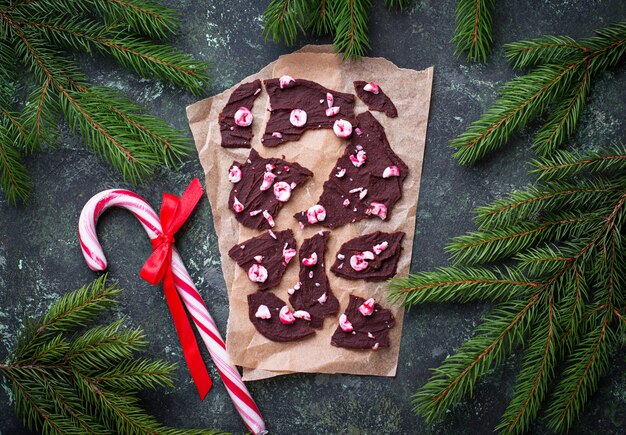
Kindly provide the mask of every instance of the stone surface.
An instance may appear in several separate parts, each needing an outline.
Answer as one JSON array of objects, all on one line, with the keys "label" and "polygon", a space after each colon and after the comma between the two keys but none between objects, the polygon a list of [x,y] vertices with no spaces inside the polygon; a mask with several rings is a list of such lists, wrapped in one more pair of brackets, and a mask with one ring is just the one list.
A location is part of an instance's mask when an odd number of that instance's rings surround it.
[{"label": "stone surface", "polygon": [[[503,58],[502,43],[551,33],[580,37],[625,15],[624,0],[560,1],[533,2],[514,0],[498,5],[494,21],[494,50],[487,65],[476,65],[454,55],[454,0],[416,0],[406,12],[388,14],[382,1],[376,1],[369,23],[373,56],[384,56],[402,67],[419,69],[435,65],[435,78],[412,268],[415,272],[448,264],[443,247],[448,238],[472,229],[472,209],[531,181],[526,162],[533,156],[528,147],[533,126],[515,137],[501,152],[473,167],[458,167],[446,142],[461,132],[495,99],[497,87],[515,75]],[[296,375],[248,384],[273,433],[393,433],[472,434],[491,433],[510,396],[522,353],[518,352],[476,388],[473,400],[467,400],[441,423],[428,424],[411,413],[411,394],[428,379],[429,369],[438,365],[469,336],[488,305],[447,305],[421,306],[407,313],[397,377],[383,378],[340,375]],[[35,192],[29,204],[12,209],[0,194],[0,361],[14,345],[21,317],[40,315],[61,295],[95,278],[83,261],[76,235],[79,212],[89,197],[104,188],[131,187],[158,208],[164,191],[180,194],[194,176],[202,177],[202,170],[193,153],[176,172],[163,170],[139,187],[124,185],[121,176],[83,147],[80,139],[66,134],[61,147],[43,151],[26,160],[34,180]],[[151,340],[149,355],[179,363],[177,388],[144,393],[144,405],[167,424],[180,427],[215,428],[241,433],[244,429],[211,362],[207,364],[216,383],[204,402],[200,402],[186,368],[161,290],[141,281],[138,273],[151,247],[138,222],[127,212],[116,210],[106,213],[97,231],[110,260],[109,277],[125,289],[117,316],[128,315],[130,325],[143,327]],[[262,13],[268,1],[254,2],[239,0],[227,2],[167,0],[167,4],[183,12],[182,30],[172,42],[184,50],[214,62],[214,82],[206,91],[207,96],[226,89],[292,48],[262,41]],[[203,200],[195,214],[177,236],[177,244],[192,276],[223,333],[227,319],[227,301],[208,201]],[[594,146],[624,139],[626,104],[626,69],[623,65],[595,82],[579,131],[570,143],[575,146]],[[196,98],[172,87],[124,73],[113,61],[98,58],[83,65],[95,83],[119,89],[180,129],[187,130],[184,108]],[[623,433],[626,422],[626,390],[624,353],[617,354],[574,433]],[[14,416],[7,380],[0,378],[0,434],[29,434]],[[328,43],[329,39],[302,39],[297,44]],[[532,432],[547,433],[541,423]]]}]

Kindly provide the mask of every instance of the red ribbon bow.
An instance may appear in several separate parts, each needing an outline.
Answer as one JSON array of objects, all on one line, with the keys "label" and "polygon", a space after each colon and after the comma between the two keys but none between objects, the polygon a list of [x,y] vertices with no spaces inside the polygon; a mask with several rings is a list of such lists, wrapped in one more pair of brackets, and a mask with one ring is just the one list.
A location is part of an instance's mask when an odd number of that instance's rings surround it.
[{"label": "red ribbon bow", "polygon": [[196,177],[180,198],[165,192],[160,212],[160,220],[162,227],[162,235],[151,240],[153,252],[145,263],[140,273],[141,278],[153,285],[163,282],[164,293],[175,325],[187,364],[201,399],[203,399],[210,390],[212,383],[201,355],[192,329],[183,305],[177,292],[171,267],[173,247],[175,242],[174,235],[186,221],[203,195],[203,189],[201,184]]}]

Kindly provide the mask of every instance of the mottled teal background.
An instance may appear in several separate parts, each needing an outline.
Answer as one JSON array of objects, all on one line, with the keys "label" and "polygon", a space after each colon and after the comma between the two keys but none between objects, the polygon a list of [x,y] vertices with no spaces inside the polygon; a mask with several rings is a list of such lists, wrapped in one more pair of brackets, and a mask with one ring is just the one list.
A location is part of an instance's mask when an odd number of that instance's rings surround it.
[{"label": "mottled teal background", "polygon": [[[487,65],[476,65],[453,56],[454,0],[418,0],[405,12],[387,14],[381,0],[375,0],[370,23],[373,56],[384,56],[402,67],[420,69],[435,65],[435,77],[412,267],[413,272],[448,264],[443,248],[448,238],[474,228],[471,210],[533,180],[527,175],[530,138],[536,124],[514,137],[501,153],[472,168],[459,168],[446,144],[495,100],[497,87],[515,75],[503,59],[502,43],[552,33],[577,37],[588,36],[593,29],[626,17],[626,3],[622,0],[498,1],[495,17],[494,52]],[[406,317],[397,377],[393,379],[339,375],[296,375],[248,384],[273,433],[394,433],[490,434],[512,393],[513,382],[520,365],[520,349],[476,388],[474,399],[463,403],[442,422],[429,425],[411,413],[410,395],[426,381],[430,371],[467,339],[488,306],[481,304],[424,306],[411,310]],[[139,187],[126,186],[117,173],[85,149],[79,139],[66,133],[60,148],[45,150],[28,159],[36,190],[29,205],[12,208],[0,197],[0,360],[15,344],[21,317],[41,315],[61,295],[96,277],[85,265],[77,241],[77,220],[83,204],[94,194],[109,187],[131,187],[157,207],[163,192],[181,193],[193,177],[202,177],[202,170],[193,152],[177,172],[162,171]],[[151,247],[138,222],[125,211],[115,210],[106,215],[99,227],[99,236],[110,258],[109,276],[126,290],[116,316],[128,316],[130,325],[143,327],[151,340],[149,355],[179,363],[177,388],[145,393],[145,406],[165,423],[179,427],[218,428],[240,433],[245,430],[210,362],[215,385],[205,401],[200,402],[185,366],[161,290],[140,280],[138,273]],[[163,2],[181,11],[183,19],[180,35],[172,43],[201,59],[212,59],[214,80],[205,95],[217,94],[292,49],[261,39],[262,13],[268,1],[171,1]],[[177,244],[193,278],[223,333],[227,320],[227,301],[209,203],[205,200],[177,237]],[[593,85],[589,103],[571,146],[599,146],[626,139],[626,68],[622,67],[606,74]],[[106,58],[80,61],[95,83],[118,89],[189,134],[184,107],[196,100],[180,90],[128,74]],[[626,421],[626,391],[624,353],[620,351],[572,433],[624,433]],[[12,399],[6,380],[0,378],[0,435],[27,434],[11,411]],[[326,43],[330,40],[300,39],[297,44]],[[532,432],[545,433],[541,423]]]}]

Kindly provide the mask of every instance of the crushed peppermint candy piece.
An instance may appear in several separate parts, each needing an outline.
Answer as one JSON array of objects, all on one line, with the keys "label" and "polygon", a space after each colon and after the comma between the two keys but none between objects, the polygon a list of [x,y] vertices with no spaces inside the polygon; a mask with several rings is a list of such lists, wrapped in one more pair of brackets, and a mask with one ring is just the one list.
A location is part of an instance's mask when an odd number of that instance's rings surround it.
[{"label": "crushed peppermint candy piece", "polygon": [[400,171],[398,167],[394,165],[385,168],[382,175],[383,178],[398,177],[400,176]]},{"label": "crushed peppermint candy piece", "polygon": [[384,241],[374,246],[373,247],[374,254],[379,255],[384,251],[386,250],[389,245],[388,241]]},{"label": "crushed peppermint candy piece", "polygon": [[330,107],[325,110],[325,113],[327,117],[331,117],[336,115],[339,113],[340,109],[340,107],[338,106],[332,106],[334,107]]},{"label": "crushed peppermint candy piece", "polygon": [[362,253],[360,254],[356,254],[350,257],[350,265],[355,271],[359,272],[365,270],[369,265]]},{"label": "crushed peppermint candy piece", "polygon": [[290,76],[286,75],[284,75],[280,77],[279,81],[279,85],[281,89],[283,89],[290,86],[291,85],[295,84],[295,79]]},{"label": "crushed peppermint candy piece", "polygon": [[278,132],[272,132],[272,136],[279,139],[282,139],[283,136],[282,133]]},{"label": "crushed peppermint candy piece", "polygon": [[260,304],[255,314],[255,317],[263,319],[269,319],[272,317],[269,309],[266,305]]},{"label": "crushed peppermint candy piece", "polygon": [[372,333],[371,335],[371,332],[367,332],[367,334],[368,338],[373,339],[375,339],[375,337]]},{"label": "crushed peppermint candy piece", "polygon": [[287,202],[290,198],[292,189],[291,185],[283,181],[275,183],[273,188],[276,199],[281,202]]},{"label": "crushed peppermint candy piece", "polygon": [[350,323],[350,327],[346,328],[341,319],[339,324],[331,339],[331,344],[335,346],[351,349],[369,349],[376,350],[380,348],[388,348],[390,345],[390,330],[395,324],[395,318],[389,309],[382,308],[380,305],[374,302],[371,314],[367,315],[363,315],[358,308],[364,305],[368,307],[372,301],[350,294],[350,300],[344,312],[345,316],[345,321]]},{"label": "crushed peppermint candy piece", "polygon": [[326,209],[322,206],[318,204],[311,207],[306,212],[309,225],[315,223],[324,221],[326,217]]},{"label": "crushed peppermint candy piece", "polygon": [[293,312],[293,316],[296,318],[301,319],[308,321],[311,321],[311,316],[309,312],[302,310],[298,310]]},{"label": "crushed peppermint candy piece", "polygon": [[368,82],[363,88],[364,91],[369,92],[374,94],[378,94],[379,92],[379,86],[376,84],[372,82]]},{"label": "crushed peppermint candy piece", "polygon": [[273,183],[277,175],[271,172],[267,171],[266,170],[263,177],[263,181],[260,187],[260,190],[263,191],[268,190]]},{"label": "crushed peppermint candy piece", "polygon": [[351,322],[348,319],[345,313],[341,315],[339,319],[339,325],[341,329],[345,332],[352,332],[353,330],[353,326]]},{"label": "crushed peppermint candy piece", "polygon": [[344,198],[343,205],[344,207],[348,207],[350,204],[350,200],[346,198],[345,200]]},{"label": "crushed peppermint candy piece", "polygon": [[277,237],[273,231],[272,230],[268,230],[268,234],[274,239],[275,239],[276,241]]},{"label": "crushed peppermint candy piece", "polygon": [[289,244],[287,243],[286,243],[284,248],[283,249],[283,255],[284,261],[287,265],[296,255],[296,250],[292,248],[288,248]]},{"label": "crushed peppermint candy piece", "polygon": [[289,119],[291,124],[296,127],[302,127],[306,124],[307,120],[307,114],[304,110],[300,109],[293,109],[291,112],[290,117]]},{"label": "crushed peppermint candy piece", "polygon": [[268,273],[267,269],[263,266],[258,264],[253,264],[248,271],[248,276],[251,281],[259,283],[262,283],[266,281],[268,277]]},{"label": "crushed peppermint candy piece", "polygon": [[[329,108],[333,106],[334,102],[334,98],[332,94],[328,92],[326,94],[326,101]],[[321,100],[322,102],[324,101],[322,100]]]},{"label": "crushed peppermint candy piece", "polygon": [[265,256],[259,255],[253,257],[254,259],[257,263],[261,263],[263,261],[264,257]]},{"label": "crushed peppermint candy piece", "polygon": [[366,162],[367,158],[366,152],[362,150],[358,150],[355,155],[350,155],[349,158],[352,163],[356,168],[360,167]]},{"label": "crushed peppermint candy piece", "polygon": [[340,120],[336,120],[333,126],[333,130],[336,136],[341,138],[345,138],[349,137],[352,133],[352,125],[349,121],[342,119],[338,119]]},{"label": "crushed peppermint candy piece", "polygon": [[233,183],[237,183],[241,180],[242,176],[242,172],[238,166],[234,165],[229,169],[229,176],[228,174],[229,181]]},{"label": "crushed peppermint candy piece", "polygon": [[318,258],[316,253],[314,252],[313,252],[310,257],[302,259],[302,264],[305,266],[313,266],[317,264]]},{"label": "crushed peppermint candy piece", "polygon": [[235,197],[234,196],[233,209],[236,213],[241,213],[244,209],[244,207],[242,203]]},{"label": "crushed peppermint candy piece", "polygon": [[249,214],[251,216],[255,216],[263,212],[261,211],[263,210],[258,209],[256,210],[250,211]]},{"label": "crushed peppermint candy piece", "polygon": [[340,169],[339,169],[337,173],[334,175],[338,178],[342,178],[345,175],[346,171],[346,169],[344,168]]},{"label": "crushed peppermint candy piece", "polygon": [[287,305],[284,305],[280,310],[279,315],[279,319],[282,324],[286,325],[293,324],[296,320],[295,316],[294,316]]},{"label": "crushed peppermint candy piece", "polygon": [[323,293],[317,300],[321,305],[324,305],[328,299],[328,297],[327,293]]},{"label": "crushed peppermint candy piece", "polygon": [[247,127],[251,125],[253,121],[253,116],[249,109],[245,107],[241,107],[234,113],[234,121],[236,125],[243,127]]},{"label": "crushed peppermint candy piece", "polygon": [[366,212],[366,214],[371,214],[379,217],[380,219],[385,220],[387,216],[387,209],[386,205],[378,202],[371,202],[369,207]]},{"label": "crushed peppermint candy piece", "polygon": [[275,224],[274,220],[270,213],[266,210],[263,210],[263,216],[267,221],[271,228],[275,226]]},{"label": "crushed peppermint candy piece", "polygon": [[370,298],[364,302],[360,305],[358,309],[360,313],[364,316],[371,316],[374,311],[375,302],[374,298]]}]

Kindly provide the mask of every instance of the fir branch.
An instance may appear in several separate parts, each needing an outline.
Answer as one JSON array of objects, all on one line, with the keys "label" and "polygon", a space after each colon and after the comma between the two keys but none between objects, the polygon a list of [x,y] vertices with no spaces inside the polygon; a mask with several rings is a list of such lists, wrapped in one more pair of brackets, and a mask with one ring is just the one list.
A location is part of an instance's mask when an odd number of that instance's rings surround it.
[{"label": "fir branch", "polygon": [[336,0],[313,0],[312,5],[312,9],[310,13],[306,27],[312,29],[313,34],[320,36],[324,35],[331,34],[334,28],[334,18],[336,15],[335,8]]},{"label": "fir branch", "polygon": [[110,305],[120,291],[114,286],[108,286],[104,276],[93,283],[68,294],[55,303],[43,318],[26,324],[25,330],[20,332],[18,348],[7,358],[7,364],[0,364],[0,374],[9,380],[15,400],[15,410],[29,430],[49,434],[85,433],[89,434],[112,433],[145,434],[149,433],[218,435],[223,432],[202,430],[186,430],[164,427],[140,407],[136,393],[145,388],[172,386],[172,372],[176,366],[162,361],[136,358],[134,353],[144,349],[147,344],[140,329],[125,330],[122,326],[124,319],[102,326],[96,326],[78,335],[76,330],[89,323]]},{"label": "fir branch", "polygon": [[[516,381],[515,391],[496,430],[505,433],[530,432],[546,401],[548,423],[554,430],[567,431],[572,427],[608,366],[611,356],[624,342],[622,338],[626,329],[623,313],[626,305],[626,244],[622,238],[626,227],[626,185],[624,181],[623,144],[601,151],[573,154],[559,151],[557,158],[541,160],[536,170],[556,179],[528,188],[480,209],[478,215],[482,231],[457,238],[450,246],[459,265],[393,279],[390,285],[390,297],[408,307],[427,302],[466,302],[476,300],[498,301],[500,305],[483,320],[474,337],[461,346],[453,356],[446,359],[414,397],[415,412],[430,421],[441,418],[465,396],[471,393],[478,380],[502,362],[517,347],[524,347],[524,363]],[[507,258],[506,267],[491,262]],[[559,364],[565,364],[565,370],[559,370]]]},{"label": "fir branch", "polygon": [[57,138],[59,117],[63,116],[75,133],[80,133],[89,149],[109,163],[131,182],[138,182],[161,166],[176,167],[189,149],[189,141],[182,133],[156,117],[145,114],[145,110],[120,94],[104,88],[91,86],[68,54],[66,49],[109,55],[115,58],[120,64],[142,76],[173,84],[199,95],[208,80],[206,62],[200,62],[168,45],[161,44],[153,39],[164,40],[178,25],[177,13],[148,0],[28,0],[0,9],[0,77],[9,79],[16,62],[31,72],[38,85],[29,96],[22,113],[13,114],[11,107],[17,91],[7,86],[8,94],[0,90],[0,112],[9,121],[0,123],[7,129],[6,135],[1,134],[4,159],[0,163],[0,183],[11,203],[26,199],[30,190],[30,183],[20,156],[35,151],[41,143],[54,144]]},{"label": "fir branch", "polygon": [[297,35],[299,29],[304,31],[303,23],[307,14],[307,0],[272,0],[268,6],[264,13],[265,26],[263,32],[266,41],[271,36],[275,43],[283,40],[288,45],[294,45]]},{"label": "fir branch", "polygon": [[480,61],[485,62],[489,53],[492,40],[493,12],[495,7],[495,0],[458,0],[456,8],[456,27],[455,34],[452,41],[457,43],[456,54],[467,52],[468,59],[475,61]]},{"label": "fir branch", "polygon": [[356,59],[364,55],[370,47],[367,31],[368,13],[371,6],[370,0],[336,0],[336,25],[333,43],[338,52],[342,53],[343,59]]},{"label": "fir branch", "polygon": [[399,9],[401,10],[409,6],[414,1],[412,0],[385,0],[385,4],[388,8],[389,9]]},{"label": "fir branch", "polygon": [[535,69],[527,74],[516,78],[502,86],[499,91],[500,97],[488,110],[463,133],[451,141],[451,146],[457,150],[455,154],[461,164],[473,163],[504,145],[514,133],[550,109],[552,114],[545,125],[539,131],[534,140],[534,148],[542,155],[550,155],[574,132],[584,107],[593,78],[619,62],[626,52],[626,23],[617,23],[604,29],[596,30],[597,36],[574,41],[565,37],[551,37],[515,43],[507,46],[507,57],[516,66],[534,65]]}]

